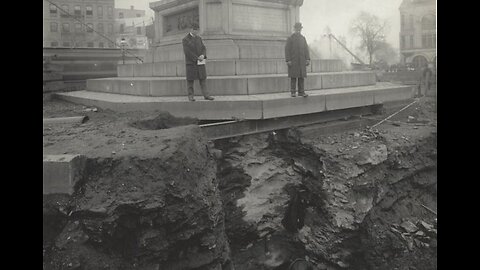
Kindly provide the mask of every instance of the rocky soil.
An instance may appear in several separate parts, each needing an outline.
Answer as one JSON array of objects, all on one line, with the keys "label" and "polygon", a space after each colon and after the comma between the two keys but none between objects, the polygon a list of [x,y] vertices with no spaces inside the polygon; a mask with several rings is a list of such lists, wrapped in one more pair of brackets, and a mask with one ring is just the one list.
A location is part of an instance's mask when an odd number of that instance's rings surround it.
[{"label": "rocky soil", "polygon": [[[87,156],[87,173],[72,195],[44,195],[44,269],[287,269],[296,258],[307,261],[318,269],[436,269],[437,245],[436,116],[432,99],[424,99],[375,129],[362,129],[327,135],[317,136],[311,130],[293,129],[209,142],[195,125],[177,126],[196,123],[194,119],[175,119],[160,113],[149,115],[141,113],[118,114],[55,101],[44,101],[44,117],[80,115],[88,115],[90,120],[83,124],[44,127],[44,152],[48,154],[79,153]],[[387,116],[379,114],[377,121]]]}]

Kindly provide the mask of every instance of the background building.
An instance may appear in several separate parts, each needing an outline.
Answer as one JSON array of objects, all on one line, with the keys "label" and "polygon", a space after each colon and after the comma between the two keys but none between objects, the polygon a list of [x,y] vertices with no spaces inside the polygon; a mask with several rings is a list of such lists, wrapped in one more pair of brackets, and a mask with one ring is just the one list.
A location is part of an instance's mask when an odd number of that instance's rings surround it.
[{"label": "background building", "polygon": [[436,0],[404,0],[399,8],[401,21],[400,36],[400,50],[402,63],[411,64],[415,67],[421,67],[426,63],[432,64],[436,68]]},{"label": "background building", "polygon": [[153,25],[153,17],[147,17],[145,10],[140,10],[134,9],[134,6],[131,6],[130,9],[126,9],[118,8],[115,9],[115,26],[116,40],[118,45],[123,37],[127,43],[128,48],[137,49],[148,49],[149,45],[146,28],[149,25]]},{"label": "background building", "polygon": [[115,41],[114,25],[115,21],[114,16],[114,0],[90,0],[86,1],[78,0],[52,0],[48,1],[44,0],[43,29],[43,47],[57,47],[80,48],[84,47],[101,48],[115,48],[114,44],[89,28],[91,28],[108,37],[110,40]]}]

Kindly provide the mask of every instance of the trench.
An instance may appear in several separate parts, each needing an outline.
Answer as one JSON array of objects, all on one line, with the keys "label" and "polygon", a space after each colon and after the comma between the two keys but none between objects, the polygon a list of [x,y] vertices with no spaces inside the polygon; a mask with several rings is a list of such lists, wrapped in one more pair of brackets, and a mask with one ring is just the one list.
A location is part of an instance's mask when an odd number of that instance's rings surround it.
[{"label": "trench", "polygon": [[[197,269],[201,270],[244,269],[288,269],[296,259],[322,269],[407,269],[411,266],[417,269],[436,269],[436,234],[421,231],[398,233],[391,230],[408,221],[414,224],[436,224],[436,219],[421,205],[436,209],[436,135],[432,135],[415,145],[389,150],[388,158],[377,164],[356,164],[349,159],[341,159],[311,141],[306,141],[297,129],[288,129],[280,131],[220,140],[210,145],[193,134],[170,142],[169,152],[159,151],[162,156],[153,157],[91,158],[87,163],[91,172],[71,198],[44,197],[44,269]],[[167,128],[179,124],[159,125],[155,119],[149,122],[136,122],[131,125],[140,129],[156,129]],[[379,138],[376,144],[385,142]]]}]

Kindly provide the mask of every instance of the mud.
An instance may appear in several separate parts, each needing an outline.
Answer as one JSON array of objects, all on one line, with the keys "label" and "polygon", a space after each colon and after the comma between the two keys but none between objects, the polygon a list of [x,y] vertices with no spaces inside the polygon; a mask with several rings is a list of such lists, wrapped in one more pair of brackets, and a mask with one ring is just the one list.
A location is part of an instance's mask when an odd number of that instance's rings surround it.
[{"label": "mud", "polygon": [[[310,263],[318,269],[437,269],[436,215],[429,210],[437,210],[437,150],[436,116],[431,102],[424,101],[373,130],[353,130],[336,134],[317,136],[311,130],[293,129],[209,142],[194,125],[155,130],[163,125],[151,124],[158,120],[164,124],[165,116],[136,114],[123,115],[107,112],[89,113],[91,121],[72,127],[57,127],[44,131],[44,152],[52,154],[66,152],[86,154],[88,175],[77,186],[73,196],[54,195],[44,196],[44,269],[286,269],[297,259]],[[46,110],[50,116],[61,112],[61,108]]]}]

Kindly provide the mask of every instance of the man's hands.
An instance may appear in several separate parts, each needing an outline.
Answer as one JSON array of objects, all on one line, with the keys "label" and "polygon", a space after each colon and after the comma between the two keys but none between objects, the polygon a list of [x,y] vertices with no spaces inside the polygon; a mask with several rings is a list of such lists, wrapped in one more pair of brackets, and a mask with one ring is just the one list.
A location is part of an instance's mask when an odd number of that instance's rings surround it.
[{"label": "man's hands", "polygon": [[198,58],[198,60],[203,61],[204,59],[204,55],[200,55]]},{"label": "man's hands", "polygon": [[310,64],[310,60],[306,60],[306,66],[309,66]]}]

